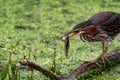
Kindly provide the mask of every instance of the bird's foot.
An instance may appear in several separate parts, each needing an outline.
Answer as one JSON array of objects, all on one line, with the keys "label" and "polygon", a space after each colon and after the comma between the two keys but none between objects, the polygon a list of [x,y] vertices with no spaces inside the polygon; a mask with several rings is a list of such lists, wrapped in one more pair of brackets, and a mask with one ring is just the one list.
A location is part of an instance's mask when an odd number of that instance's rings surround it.
[{"label": "bird's foot", "polygon": [[100,67],[102,67],[97,61],[97,59],[95,59],[91,61],[82,61],[84,65],[85,64],[95,64]]},{"label": "bird's foot", "polygon": [[91,61],[82,61],[84,65],[85,64],[95,64],[101,68],[106,66],[106,62],[107,63],[110,65],[111,65],[111,62],[108,58],[104,56],[104,53],[95,59]]},{"label": "bird's foot", "polygon": [[95,64],[100,67],[103,67],[99,64],[98,59],[93,59],[95,60],[89,61],[89,64]]},{"label": "bird's foot", "polygon": [[104,56],[100,56],[94,60],[94,63],[100,67],[106,67],[106,63],[109,63],[107,64],[111,65],[111,61],[106,57]]},{"label": "bird's foot", "polygon": [[87,61],[79,60],[84,63],[89,63],[89,61]]},{"label": "bird's foot", "polygon": [[[86,61],[83,63],[91,64],[95,64],[100,67],[100,68],[105,67],[106,60],[108,62],[110,62],[107,58],[103,56],[99,56],[99,57],[91,61]],[[102,64],[102,65],[101,66],[101,64]]]},{"label": "bird's foot", "polygon": [[105,65],[107,62],[110,66],[111,64],[111,62],[107,57],[103,56],[101,58],[104,68],[105,66]]}]

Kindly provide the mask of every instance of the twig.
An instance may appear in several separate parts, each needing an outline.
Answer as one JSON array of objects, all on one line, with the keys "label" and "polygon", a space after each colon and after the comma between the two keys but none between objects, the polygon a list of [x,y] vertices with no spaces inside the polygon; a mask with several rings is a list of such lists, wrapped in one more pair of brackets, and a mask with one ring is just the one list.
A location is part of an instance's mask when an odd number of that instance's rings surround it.
[{"label": "twig", "polygon": [[90,62],[86,62],[82,64],[80,64],[82,65],[69,73],[65,75],[66,74],[60,75],[58,75],[51,71],[42,67],[39,65],[31,61],[26,59],[20,60],[20,64],[27,66],[30,66],[28,67],[33,68],[41,72],[45,75],[46,75],[46,74],[50,76],[48,77],[52,77],[56,80],[71,79],[75,78],[76,77],[77,77],[85,72],[97,69],[108,69],[106,68],[111,67],[117,65],[119,62],[120,64],[120,48],[115,48],[117,49],[114,49],[111,51],[102,56],[101,56],[93,62],[88,63]]},{"label": "twig", "polygon": [[48,76],[54,78],[58,80],[58,79],[61,77],[57,75],[51,71],[45,68],[44,68],[37,64],[29,60],[25,59],[21,60],[18,62],[22,65],[25,65],[30,67],[31,68],[36,69],[36,70],[41,72],[45,75],[47,76],[50,75]]}]

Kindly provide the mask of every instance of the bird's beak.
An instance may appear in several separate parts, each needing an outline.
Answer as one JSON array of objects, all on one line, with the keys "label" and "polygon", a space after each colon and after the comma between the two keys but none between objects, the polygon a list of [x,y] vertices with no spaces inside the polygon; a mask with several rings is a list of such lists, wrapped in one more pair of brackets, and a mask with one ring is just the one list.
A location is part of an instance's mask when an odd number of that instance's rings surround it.
[{"label": "bird's beak", "polygon": [[73,31],[75,30],[71,31],[64,35],[63,37],[64,39],[64,36],[68,36],[69,38],[74,37],[72,36],[79,34],[77,35],[84,33],[84,31]]},{"label": "bird's beak", "polygon": [[64,39],[64,36],[68,36],[70,38],[77,34],[79,32],[73,31],[71,31],[69,32],[63,36]]},{"label": "bird's beak", "polygon": [[77,34],[79,32],[72,31],[68,33],[68,37],[70,38]]}]

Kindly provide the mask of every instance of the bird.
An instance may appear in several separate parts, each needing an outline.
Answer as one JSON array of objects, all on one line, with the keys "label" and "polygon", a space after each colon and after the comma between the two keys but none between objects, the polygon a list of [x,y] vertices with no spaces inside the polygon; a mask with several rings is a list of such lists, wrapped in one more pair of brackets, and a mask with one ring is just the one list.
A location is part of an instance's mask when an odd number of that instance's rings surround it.
[{"label": "bird", "polygon": [[102,54],[99,56],[101,56],[108,52],[108,43],[115,39],[118,35],[120,32],[120,14],[116,12],[108,11],[102,11],[104,12],[99,12],[95,14],[85,21],[82,22],[74,26],[72,30],[71,30],[67,33],[62,36],[62,41],[64,41],[66,45],[65,49],[66,51],[66,55],[68,56],[69,40],[69,38],[73,37],[75,35],[80,35],[81,40],[84,42],[101,42],[102,44]]}]

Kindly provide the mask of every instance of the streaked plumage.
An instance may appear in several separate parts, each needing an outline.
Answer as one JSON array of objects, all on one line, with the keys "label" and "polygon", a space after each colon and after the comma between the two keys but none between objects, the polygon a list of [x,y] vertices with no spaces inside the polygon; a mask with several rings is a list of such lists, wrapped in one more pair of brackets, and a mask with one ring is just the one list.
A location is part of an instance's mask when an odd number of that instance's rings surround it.
[{"label": "streaked plumage", "polygon": [[64,37],[68,36],[69,38],[76,34],[79,34],[82,41],[95,42],[102,42],[103,46],[102,52],[105,53],[107,52],[108,48],[107,43],[113,40],[120,32],[120,14],[115,12],[105,11],[106,12],[101,12],[97,13],[94,15],[89,19],[88,20],[78,24],[69,32],[66,34],[62,36],[62,40],[65,41],[67,40],[64,40]]},{"label": "streaked plumage", "polygon": [[82,31],[84,31],[84,33],[80,34],[81,39],[84,41],[92,42],[99,41],[104,42],[108,42],[114,39],[120,32],[120,14],[113,12],[102,12],[98,13],[94,15],[88,20],[77,25],[72,29],[74,30],[79,27],[81,26],[82,27]]}]

